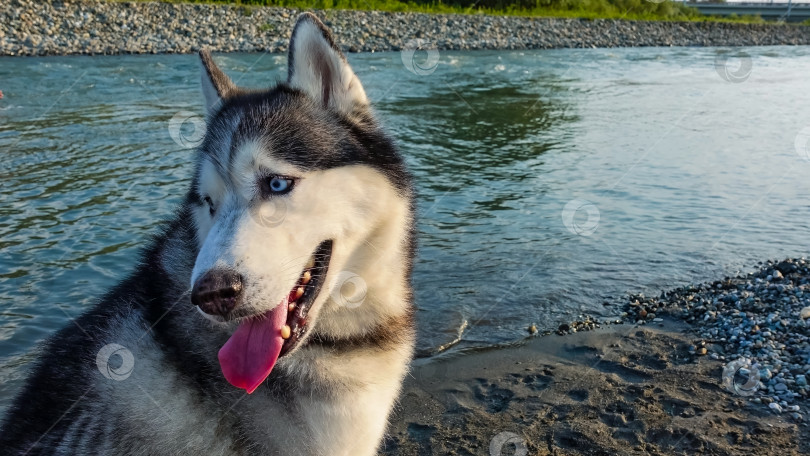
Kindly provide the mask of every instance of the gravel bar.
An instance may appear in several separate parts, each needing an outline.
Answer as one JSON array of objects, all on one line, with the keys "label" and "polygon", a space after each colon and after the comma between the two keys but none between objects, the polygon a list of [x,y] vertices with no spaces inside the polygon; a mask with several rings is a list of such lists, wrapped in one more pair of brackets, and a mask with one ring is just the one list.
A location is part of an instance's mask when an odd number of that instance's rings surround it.
[{"label": "gravel bar", "polygon": [[[285,52],[291,28],[300,11],[295,9],[198,4],[148,3],[126,3],[95,1],[5,0],[0,12],[0,56],[92,54],[191,53],[204,46],[218,52]],[[747,24],[631,21],[509,17],[478,15],[442,15],[364,11],[329,10],[316,12],[332,29],[347,52],[395,51],[414,48],[432,48],[448,50],[578,48],[596,47],[810,45],[810,27],[784,24]]]}]

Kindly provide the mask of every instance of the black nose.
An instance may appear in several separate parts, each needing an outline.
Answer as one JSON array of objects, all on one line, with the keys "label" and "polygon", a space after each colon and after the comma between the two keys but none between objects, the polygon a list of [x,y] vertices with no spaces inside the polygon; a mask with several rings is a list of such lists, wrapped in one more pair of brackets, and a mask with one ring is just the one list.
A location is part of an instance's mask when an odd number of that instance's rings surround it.
[{"label": "black nose", "polygon": [[192,303],[197,306],[204,312],[213,315],[225,316],[237,305],[242,292],[243,284],[242,277],[238,274],[232,271],[214,269],[207,272],[197,280],[192,289],[191,298]]}]

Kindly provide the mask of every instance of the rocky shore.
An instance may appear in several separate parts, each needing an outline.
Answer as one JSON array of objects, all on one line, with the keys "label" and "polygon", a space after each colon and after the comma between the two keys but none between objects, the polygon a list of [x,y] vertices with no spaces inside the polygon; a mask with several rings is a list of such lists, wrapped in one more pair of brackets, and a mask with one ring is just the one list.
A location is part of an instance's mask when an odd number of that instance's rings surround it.
[{"label": "rocky shore", "polygon": [[765,262],[758,271],[745,275],[702,284],[684,287],[663,293],[658,297],[631,295],[623,318],[640,325],[670,314],[693,325],[697,340],[688,348],[691,354],[724,361],[726,370],[726,388],[739,395],[748,397],[754,404],[765,404],[776,414],[786,413],[797,421],[804,421],[806,412],[798,403],[810,397],[810,272],[810,263],[804,259],[788,259],[778,262]]},{"label": "rocky shore", "polygon": [[[191,53],[204,46],[219,52],[285,52],[292,25],[300,11],[292,9],[193,4],[127,3],[96,1],[6,0],[0,11],[0,56],[41,55],[161,53]],[[476,15],[439,15],[332,10],[317,12],[339,37],[344,50],[352,52],[395,51],[417,47],[460,50],[475,49],[523,49],[648,46],[713,46],[810,45],[810,26],[669,22],[649,22],[507,17]]]}]

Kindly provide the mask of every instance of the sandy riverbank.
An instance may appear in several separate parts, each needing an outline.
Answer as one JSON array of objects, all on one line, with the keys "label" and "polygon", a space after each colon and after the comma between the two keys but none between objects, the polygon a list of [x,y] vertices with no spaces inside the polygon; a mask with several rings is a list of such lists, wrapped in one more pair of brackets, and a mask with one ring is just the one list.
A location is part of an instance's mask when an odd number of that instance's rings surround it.
[{"label": "sandy riverbank", "polygon": [[608,304],[621,312],[621,320],[601,321],[593,319],[561,325],[555,334],[528,338],[509,347],[479,349],[415,362],[412,377],[408,379],[386,448],[387,454],[594,455],[654,454],[787,455],[810,454],[810,432],[807,413],[810,400],[810,262],[802,258],[762,262],[755,271],[733,277],[675,288],[653,298],[635,293]]},{"label": "sandy riverbank", "polygon": [[[731,393],[722,387],[724,362],[689,352],[697,339],[693,326],[667,318],[663,321],[644,325],[613,325],[588,332],[532,338],[519,346],[475,352],[449,359],[418,363],[404,390],[401,406],[392,420],[391,438],[386,442],[385,454],[526,455],[626,455],[663,454],[762,455],[769,454],[794,455],[810,453],[810,430],[805,422],[794,421],[789,415],[773,413],[767,406],[751,402],[750,398]],[[803,409],[810,406],[805,399],[796,403]]]}]

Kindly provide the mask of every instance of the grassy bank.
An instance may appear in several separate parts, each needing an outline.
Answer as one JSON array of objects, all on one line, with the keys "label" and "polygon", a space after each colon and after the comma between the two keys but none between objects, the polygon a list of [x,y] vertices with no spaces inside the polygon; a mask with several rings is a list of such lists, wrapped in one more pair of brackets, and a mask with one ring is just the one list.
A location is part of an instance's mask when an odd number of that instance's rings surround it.
[{"label": "grassy bank", "polygon": [[240,5],[245,15],[251,15],[251,6],[275,6],[299,9],[327,9],[372,10],[394,12],[412,12],[442,14],[476,14],[597,19],[615,19],[665,21],[701,21],[759,23],[764,22],[759,16],[752,16],[729,18],[720,18],[701,15],[696,9],[668,1],[656,2],[648,0],[442,0],[314,0],[162,0],[174,3],[208,3]]}]

